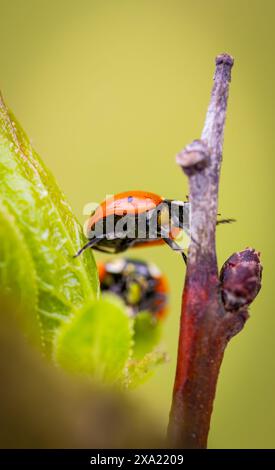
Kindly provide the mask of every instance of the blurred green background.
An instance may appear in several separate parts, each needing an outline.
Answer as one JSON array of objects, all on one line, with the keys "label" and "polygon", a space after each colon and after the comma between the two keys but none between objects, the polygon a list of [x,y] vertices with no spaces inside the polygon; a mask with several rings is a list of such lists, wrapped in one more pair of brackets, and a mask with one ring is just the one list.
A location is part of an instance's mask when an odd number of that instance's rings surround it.
[{"label": "blurred green background", "polygon": [[[275,447],[275,319],[272,295],[275,276],[273,252],[274,128],[274,89],[275,75],[274,52],[275,31],[274,27],[275,1],[215,0],[203,1],[165,0],[0,0],[1,23],[0,34],[1,71],[0,84],[4,97],[19,119],[39,152],[56,177],[69,199],[81,222],[83,205],[91,201],[99,201],[109,194],[131,189],[145,189],[172,198],[183,199],[188,192],[187,181],[175,163],[174,155],[190,141],[200,136],[210,95],[216,54],[226,51],[235,57],[226,130],[220,196],[220,211],[224,217],[236,217],[238,223],[218,228],[218,252],[220,264],[235,251],[250,245],[261,251],[264,268],[263,288],[251,309],[251,317],[243,332],[232,341],[226,352],[219,381],[209,441],[211,448],[231,448]],[[171,310],[165,326],[164,342],[171,357],[170,363],[160,369],[153,379],[135,393],[135,400],[144,400],[144,406],[149,407],[164,430],[168,420],[176,358],[181,293],[185,269],[178,255],[164,247],[138,250],[129,254],[154,261],[166,273],[171,285]],[[105,256],[96,254],[97,260]]]}]

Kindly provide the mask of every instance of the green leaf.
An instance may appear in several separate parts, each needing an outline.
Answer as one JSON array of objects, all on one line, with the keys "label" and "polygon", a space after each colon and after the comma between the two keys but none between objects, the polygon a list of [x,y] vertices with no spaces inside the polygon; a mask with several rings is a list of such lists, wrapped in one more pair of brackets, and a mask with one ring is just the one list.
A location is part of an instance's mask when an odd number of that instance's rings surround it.
[{"label": "green leaf", "polygon": [[42,328],[41,333],[41,340],[47,351],[51,351],[56,329],[71,315],[83,306],[88,300],[96,297],[98,293],[98,277],[92,251],[88,250],[79,258],[73,260],[73,256],[85,240],[80,227],[63,195],[52,176],[43,164],[16,120],[6,107],[0,96],[0,198],[8,209],[15,217],[17,227],[22,233],[33,259],[37,277],[38,293],[38,312]]},{"label": "green leaf", "polygon": [[[3,205],[0,200],[0,287],[1,297],[7,298],[12,301],[16,307],[19,323],[31,340],[39,343],[40,330],[39,319],[37,315],[37,300],[38,296],[37,291],[36,276],[33,262],[30,254],[23,237],[16,225],[14,218]],[[1,315],[5,312],[0,311]]]},{"label": "green leaf", "polygon": [[74,317],[61,327],[56,338],[55,349],[55,356],[57,363],[70,372],[85,375],[106,382],[117,382],[121,379],[125,366],[131,355],[133,330],[132,327],[132,321],[127,314],[123,305],[118,299],[112,296],[106,296],[101,299],[93,302],[86,306]]},{"label": "green leaf", "polygon": [[54,179],[32,147],[28,139],[0,96],[0,286],[1,292],[15,300],[18,312],[26,312],[19,317],[23,327],[32,338],[39,336],[40,341],[50,355],[54,355],[56,362],[66,370],[98,379],[105,382],[118,383],[132,388],[147,379],[152,373],[156,365],[164,361],[166,357],[164,353],[153,349],[159,340],[160,328],[149,313],[143,312],[133,320],[127,315],[125,307],[117,298],[108,296],[97,301],[99,285],[96,266],[91,250],[87,250],[81,257],[74,260],[73,256],[85,242],[82,230]]},{"label": "green leaf", "polygon": [[163,351],[156,348],[155,350],[147,354],[140,360],[131,359],[128,363],[125,369],[124,378],[124,386],[129,389],[132,389],[143,383],[151,377],[155,371],[156,367],[164,363],[168,360],[167,354]]},{"label": "green leaf", "polygon": [[160,322],[156,320],[150,312],[141,312],[135,316],[134,323],[134,343],[133,354],[136,359],[140,359],[146,354],[152,351],[159,341],[161,336],[161,326]]}]

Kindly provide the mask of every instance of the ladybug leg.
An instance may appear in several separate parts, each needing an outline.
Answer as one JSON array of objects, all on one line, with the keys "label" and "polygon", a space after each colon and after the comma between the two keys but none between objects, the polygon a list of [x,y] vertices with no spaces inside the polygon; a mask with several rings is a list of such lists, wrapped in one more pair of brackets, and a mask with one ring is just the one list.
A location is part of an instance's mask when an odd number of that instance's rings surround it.
[{"label": "ladybug leg", "polygon": [[126,239],[116,239],[117,243],[113,252],[115,254],[123,252],[132,247],[130,246],[133,245],[135,243],[135,239],[130,239],[124,238]]},{"label": "ladybug leg", "polygon": [[87,243],[80,249],[78,251],[73,257],[74,258],[76,258],[80,255],[87,249],[91,247],[99,241],[101,239],[95,238],[91,240],[90,239],[88,243]]},{"label": "ladybug leg", "polygon": [[127,239],[127,238],[123,240],[121,244],[119,252],[120,251],[121,253],[121,251],[125,251],[130,248],[135,244],[136,240],[134,239]]},{"label": "ladybug leg", "polygon": [[167,237],[168,238],[163,238],[163,239],[168,246],[174,251],[178,251],[182,252],[182,248],[180,248],[178,244],[173,240],[171,238]]},{"label": "ladybug leg", "polygon": [[[124,239],[120,239],[119,238],[112,240],[112,243],[108,243],[108,241],[104,244],[97,244],[91,248],[95,250],[106,253],[113,254],[117,254],[125,251],[129,248],[131,247],[135,240]],[[98,239],[98,241],[101,241],[106,239]]]},{"label": "ladybug leg", "polygon": [[182,254],[182,257],[186,266],[187,266],[187,257],[185,253],[184,252],[180,253]]},{"label": "ladybug leg", "polygon": [[168,245],[171,248],[175,251],[180,251],[185,264],[186,266],[187,264],[187,257],[185,253],[181,250],[180,250],[178,246],[174,241],[169,238],[164,238],[164,240]]}]

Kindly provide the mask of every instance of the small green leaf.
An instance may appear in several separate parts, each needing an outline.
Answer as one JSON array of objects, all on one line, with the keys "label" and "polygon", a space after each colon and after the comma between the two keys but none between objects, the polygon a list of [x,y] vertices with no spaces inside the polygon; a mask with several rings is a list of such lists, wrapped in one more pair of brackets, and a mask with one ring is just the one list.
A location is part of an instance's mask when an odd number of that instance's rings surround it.
[{"label": "small green leaf", "polygon": [[136,359],[140,359],[146,354],[152,351],[158,343],[160,339],[161,333],[161,326],[160,322],[155,319],[150,312],[141,312],[135,316],[134,323],[134,343],[133,354]]},{"label": "small green leaf", "polygon": [[140,360],[131,359],[128,363],[124,373],[124,386],[129,389],[132,389],[143,383],[147,380],[152,376],[154,372],[156,367],[168,361],[167,353],[158,349],[155,350],[147,354]]},{"label": "small green leaf", "polygon": [[32,256],[37,276],[38,294],[38,312],[42,328],[41,340],[46,345],[46,350],[50,352],[56,329],[71,315],[84,305],[87,301],[96,297],[98,293],[98,277],[92,251],[88,250],[79,258],[73,260],[73,256],[81,245],[85,243],[82,231],[63,195],[52,176],[43,164],[16,120],[6,107],[0,95],[0,198],[8,209],[14,216],[18,228],[21,232]]},{"label": "small green leaf", "polygon": [[39,319],[37,313],[37,288],[35,271],[31,256],[22,235],[16,225],[14,218],[3,205],[0,200],[0,285],[1,297],[7,298],[15,304],[16,308],[16,312],[20,315],[19,322],[22,327],[31,340],[39,342],[40,330]]},{"label": "small green leaf", "polygon": [[55,349],[55,356],[57,363],[65,369],[71,372],[88,376],[106,382],[118,382],[122,376],[124,368],[131,355],[133,330],[132,327],[132,321],[127,314],[122,303],[116,297],[106,296],[99,300],[92,302],[86,306],[65,324],[60,328],[56,338]]}]

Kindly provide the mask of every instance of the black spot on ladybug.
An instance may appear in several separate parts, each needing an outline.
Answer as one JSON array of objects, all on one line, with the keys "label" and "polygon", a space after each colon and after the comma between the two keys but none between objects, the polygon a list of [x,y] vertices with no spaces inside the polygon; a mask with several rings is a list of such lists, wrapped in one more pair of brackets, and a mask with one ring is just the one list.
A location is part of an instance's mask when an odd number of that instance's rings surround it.
[{"label": "black spot on ladybug", "polygon": [[128,196],[128,201],[130,204],[133,200],[133,196]]}]

